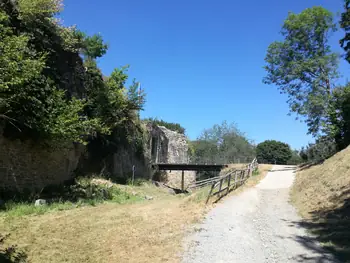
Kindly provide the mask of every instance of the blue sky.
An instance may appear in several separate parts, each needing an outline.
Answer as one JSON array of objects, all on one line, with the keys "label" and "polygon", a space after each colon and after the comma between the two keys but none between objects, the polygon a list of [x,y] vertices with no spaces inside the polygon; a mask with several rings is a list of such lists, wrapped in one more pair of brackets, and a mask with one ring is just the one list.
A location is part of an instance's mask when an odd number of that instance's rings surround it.
[{"label": "blue sky", "polygon": [[[249,138],[258,143],[267,139],[281,140],[288,143],[294,148],[298,148],[312,141],[311,137],[306,135],[307,131],[306,125],[287,115],[289,111],[285,96],[280,95],[276,87],[263,84],[262,79],[265,75],[263,68],[266,51],[269,44],[279,39],[281,26],[289,11],[299,12],[308,7],[320,5],[336,13],[343,11],[341,0],[296,0],[292,1],[270,0],[261,1],[203,0],[129,0],[125,1],[107,0],[92,1],[80,0],[64,0],[65,9],[61,16],[65,25],[77,25],[79,29],[89,34],[100,33],[109,45],[108,53],[98,62],[106,76],[116,67],[130,64],[130,76],[140,81],[147,94],[147,102],[142,117],[157,117],[170,122],[177,122],[186,128],[187,135],[194,140],[202,130],[225,120],[236,123],[241,131],[245,132]],[[342,52],[338,44],[343,32],[333,35],[332,42],[335,51]],[[340,70],[344,77],[340,80],[342,84],[350,67],[343,61]]]}]

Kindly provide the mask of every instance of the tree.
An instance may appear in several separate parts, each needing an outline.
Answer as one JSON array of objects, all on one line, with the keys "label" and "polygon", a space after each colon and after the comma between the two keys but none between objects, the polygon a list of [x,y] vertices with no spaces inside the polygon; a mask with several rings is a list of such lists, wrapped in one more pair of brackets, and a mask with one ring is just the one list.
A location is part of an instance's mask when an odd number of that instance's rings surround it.
[{"label": "tree", "polygon": [[117,145],[123,137],[127,142],[137,140],[134,135],[135,131],[141,130],[137,111],[142,109],[145,101],[145,94],[137,92],[137,83],[135,79],[130,86],[125,86],[128,79],[127,67],[115,69],[109,77],[105,78],[97,65],[96,59],[104,55],[107,50],[107,46],[100,35],[89,36],[74,27],[65,27],[55,18],[62,8],[61,0],[0,0],[0,117],[12,125],[5,125],[5,135],[16,137],[52,141],[71,141],[85,143],[90,143],[93,137],[105,136],[102,141]]},{"label": "tree", "polygon": [[334,138],[334,140],[337,146],[337,150],[339,151],[346,148],[350,143],[350,82],[346,86],[342,87],[337,87],[333,92],[328,109],[328,121],[326,126],[326,130],[327,134],[330,138]]},{"label": "tree", "polygon": [[330,34],[336,30],[332,13],[321,7],[313,7],[305,10],[298,14],[290,13],[285,21],[281,33],[285,40],[274,42],[269,46],[265,60],[266,64],[265,68],[267,75],[264,79],[264,83],[277,85],[281,93],[287,94],[290,111],[306,118],[309,133],[315,135],[319,134],[322,129],[326,116],[327,107],[332,91],[334,79],[338,76],[337,72],[338,64],[338,55],[332,52],[328,42]]},{"label": "tree", "polygon": [[302,148],[302,149],[300,154],[303,160],[309,162],[319,162],[324,160],[330,157],[336,153],[337,151],[335,142],[333,138],[324,136],[317,139],[315,143],[309,144],[306,148]]},{"label": "tree", "polygon": [[223,123],[214,125],[213,127],[204,130],[197,140],[193,142],[194,152],[194,157],[192,161],[196,163],[224,163],[247,162],[251,162],[255,156],[255,150],[252,144],[241,131],[237,128],[235,124],[228,124],[225,120]]},{"label": "tree", "polygon": [[290,159],[287,162],[288,165],[297,165],[302,163],[303,161],[303,160],[298,150],[294,150],[293,152],[292,150],[292,155]]},{"label": "tree", "polygon": [[162,126],[163,126],[170,130],[177,132],[181,134],[185,134],[185,128],[183,127],[178,123],[174,123],[165,121],[161,119],[153,118],[147,118],[143,120],[143,121],[147,123],[151,123],[155,125]]},{"label": "tree", "polygon": [[340,40],[340,43],[343,48],[345,51],[346,53],[345,58],[350,64],[350,0],[346,0],[343,2],[345,2],[344,6],[345,8],[345,12],[342,13],[341,18],[340,25],[343,30],[344,28],[345,34],[344,38]]},{"label": "tree", "polygon": [[292,155],[292,151],[289,145],[285,143],[273,140],[267,140],[263,142],[259,144],[258,144],[256,149],[257,157],[259,163],[279,164],[283,165],[288,163],[287,162],[291,159]]}]

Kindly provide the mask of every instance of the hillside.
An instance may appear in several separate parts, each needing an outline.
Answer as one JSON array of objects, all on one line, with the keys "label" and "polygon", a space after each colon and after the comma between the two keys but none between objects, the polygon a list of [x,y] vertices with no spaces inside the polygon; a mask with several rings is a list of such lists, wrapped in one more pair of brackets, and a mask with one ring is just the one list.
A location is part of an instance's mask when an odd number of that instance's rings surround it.
[{"label": "hillside", "polygon": [[350,213],[350,146],[327,160],[322,164],[309,167],[301,167],[297,173],[296,178],[291,194],[291,199],[301,215],[305,220],[299,224],[308,228],[315,234],[319,241],[335,253],[342,260],[350,260],[350,223],[349,219]]}]

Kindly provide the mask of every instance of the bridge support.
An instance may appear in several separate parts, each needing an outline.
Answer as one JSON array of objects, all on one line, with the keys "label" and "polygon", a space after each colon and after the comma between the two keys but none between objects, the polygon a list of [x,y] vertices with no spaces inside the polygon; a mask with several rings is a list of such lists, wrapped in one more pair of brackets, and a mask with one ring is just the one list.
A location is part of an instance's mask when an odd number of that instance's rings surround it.
[{"label": "bridge support", "polygon": [[184,178],[185,180],[184,175],[184,170],[182,170],[182,175],[181,188],[181,189],[183,193],[185,189],[184,188]]}]

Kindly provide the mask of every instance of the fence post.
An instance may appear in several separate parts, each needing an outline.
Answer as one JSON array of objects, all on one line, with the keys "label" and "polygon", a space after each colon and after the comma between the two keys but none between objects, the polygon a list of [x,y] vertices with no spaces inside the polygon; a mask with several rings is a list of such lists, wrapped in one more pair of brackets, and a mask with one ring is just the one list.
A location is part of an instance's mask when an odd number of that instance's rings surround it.
[{"label": "fence post", "polygon": [[227,195],[229,193],[230,189],[231,177],[231,173],[228,178],[228,184]]},{"label": "fence post", "polygon": [[219,193],[219,197],[221,197],[221,192],[223,181],[223,179],[220,179]]},{"label": "fence post", "polygon": [[206,203],[207,204],[210,198],[215,185],[215,183],[213,183],[210,191],[207,198]]},{"label": "fence post", "polygon": [[182,175],[181,188],[182,192],[184,192],[184,170],[182,170]]}]

